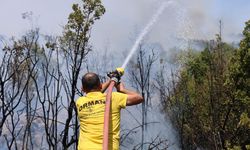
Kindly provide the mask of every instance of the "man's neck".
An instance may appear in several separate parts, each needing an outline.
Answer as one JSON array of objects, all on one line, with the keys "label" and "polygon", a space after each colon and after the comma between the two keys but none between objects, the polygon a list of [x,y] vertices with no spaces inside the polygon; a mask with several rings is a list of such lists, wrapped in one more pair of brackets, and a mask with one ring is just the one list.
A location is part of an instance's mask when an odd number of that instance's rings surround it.
[{"label": "man's neck", "polygon": [[101,90],[97,89],[92,89],[94,90],[87,91],[86,94],[90,93],[91,92],[101,92]]}]

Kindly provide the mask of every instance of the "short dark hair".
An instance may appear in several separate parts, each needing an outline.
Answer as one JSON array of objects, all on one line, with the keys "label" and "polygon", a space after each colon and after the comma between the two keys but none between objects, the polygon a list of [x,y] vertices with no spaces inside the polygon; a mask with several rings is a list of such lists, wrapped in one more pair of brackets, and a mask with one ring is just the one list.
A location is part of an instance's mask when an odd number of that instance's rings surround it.
[{"label": "short dark hair", "polygon": [[100,85],[100,80],[98,75],[94,73],[86,73],[82,78],[82,86],[84,90],[88,90],[89,91],[94,89],[98,89]]}]

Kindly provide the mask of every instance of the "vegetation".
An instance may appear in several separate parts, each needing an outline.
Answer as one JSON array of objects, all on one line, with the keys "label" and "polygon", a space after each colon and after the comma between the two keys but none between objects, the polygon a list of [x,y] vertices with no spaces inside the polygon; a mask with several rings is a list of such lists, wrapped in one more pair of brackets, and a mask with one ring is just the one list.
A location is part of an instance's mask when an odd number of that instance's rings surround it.
[{"label": "vegetation", "polygon": [[[207,46],[199,51],[190,49],[185,51],[178,51],[180,58],[173,58],[173,61],[184,60],[180,63],[181,67],[178,71],[175,65],[171,64],[177,71],[168,69],[169,64],[159,55],[160,49],[150,47],[148,43],[140,45],[134,60],[129,63],[128,77],[131,82],[128,86],[134,87],[143,97],[145,101],[141,106],[141,114],[139,119],[134,116],[131,117],[136,120],[136,126],[129,129],[122,129],[121,134],[121,147],[126,148],[130,146],[136,149],[165,149],[169,147],[168,139],[163,138],[160,133],[154,137],[147,133],[151,124],[155,125],[160,122],[150,122],[149,113],[153,108],[153,99],[160,99],[162,111],[170,119],[178,134],[181,149],[228,149],[240,149],[245,150],[250,148],[250,19],[243,32],[243,37],[238,49],[222,41],[221,34],[216,35],[216,41],[200,41]],[[1,38],[0,67],[0,144],[2,149],[77,149],[78,134],[79,126],[75,104],[75,99],[82,94],[79,85],[79,78],[86,66],[86,71],[97,66],[96,71],[100,70],[105,60],[94,58],[92,62],[87,61],[92,48],[89,42],[91,35],[91,29],[95,22],[105,13],[105,9],[100,0],[82,0],[82,5],[76,4],[72,5],[73,12],[69,15],[67,23],[64,27],[62,36],[58,37],[48,36],[42,36],[38,29],[32,29],[19,39],[14,38],[6,42]],[[140,137],[131,136],[136,133],[140,133]],[[106,53],[103,57],[108,60]]]},{"label": "vegetation", "polygon": [[73,12],[69,15],[68,22],[65,26],[62,37],[44,36],[40,35],[39,29],[33,29],[26,34],[19,40],[13,39],[11,44],[3,43],[3,55],[0,64],[0,141],[5,143],[0,145],[5,149],[35,149],[39,148],[60,149],[76,149],[78,138],[78,126],[75,102],[76,96],[81,93],[77,84],[82,65],[88,53],[91,49],[89,42],[91,28],[96,20],[98,20],[104,14],[105,10],[100,0],[82,0],[82,5],[76,4],[72,6]]},{"label": "vegetation", "polygon": [[217,35],[217,38],[215,42],[211,41],[207,43],[207,47],[201,52],[189,50],[186,54],[186,60],[178,76],[178,80],[171,79],[173,88],[167,98],[165,109],[169,114],[175,126],[179,133],[181,145],[182,149],[195,149],[199,148],[210,149],[246,149],[250,144],[249,136],[250,138],[250,104],[250,81],[250,21],[248,21],[243,32],[244,37],[241,42],[239,48],[235,48],[221,41],[221,35]]}]

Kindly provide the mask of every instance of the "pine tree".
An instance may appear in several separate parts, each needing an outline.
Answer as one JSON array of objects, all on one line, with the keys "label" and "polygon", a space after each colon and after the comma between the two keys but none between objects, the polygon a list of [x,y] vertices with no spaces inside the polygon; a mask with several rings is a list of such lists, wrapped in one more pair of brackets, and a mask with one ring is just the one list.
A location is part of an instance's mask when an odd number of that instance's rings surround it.
[{"label": "pine tree", "polygon": [[249,120],[250,112],[250,58],[250,20],[246,22],[246,26],[243,32],[243,39],[241,40],[239,49],[236,50],[235,53],[232,58],[230,63],[228,77],[226,83],[229,87],[230,91],[230,96],[232,99],[232,103],[234,107],[232,114],[233,118],[237,121],[235,125],[235,130],[230,141],[230,145],[236,145],[240,146],[242,150],[246,149],[246,145],[250,145],[250,118]]}]

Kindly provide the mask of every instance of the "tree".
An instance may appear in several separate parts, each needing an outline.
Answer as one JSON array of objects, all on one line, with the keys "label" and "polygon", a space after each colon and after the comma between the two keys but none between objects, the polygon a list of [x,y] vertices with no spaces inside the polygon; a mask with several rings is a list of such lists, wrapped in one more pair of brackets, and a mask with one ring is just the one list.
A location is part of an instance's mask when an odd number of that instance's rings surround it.
[{"label": "tree", "polygon": [[235,109],[237,107],[231,104],[229,96],[226,94],[230,92],[225,84],[227,71],[229,62],[227,58],[232,56],[233,48],[229,45],[221,41],[220,35],[217,35],[216,41],[209,41],[206,48],[202,51],[198,52],[193,50],[187,52],[186,60],[176,77],[172,76],[172,84],[169,86],[172,87],[167,98],[166,113],[167,111],[180,136],[180,141],[182,149],[195,149],[199,147],[201,148],[216,149],[224,149],[228,148],[226,143],[230,139],[229,136],[234,129],[232,122],[235,119],[231,117],[231,109]]},{"label": "tree", "polygon": [[[8,149],[18,148],[17,143],[21,143],[17,139],[22,136],[22,149],[29,147],[33,150],[33,140],[34,142],[31,126],[35,117],[34,116],[36,109],[36,102],[33,101],[33,89],[32,91],[33,83],[31,77],[34,73],[35,69],[37,65],[36,53],[39,48],[37,41],[38,41],[38,30],[34,30],[36,31],[31,31],[26,34],[22,36],[20,40],[13,40],[13,44],[7,45],[3,48],[4,55],[2,60],[0,80],[1,84],[1,106],[2,118],[0,124],[0,136],[2,135],[3,125],[5,125],[5,131],[4,137],[6,141]],[[7,131],[10,134],[6,134]]]},{"label": "tree", "polygon": [[[130,70],[129,69],[131,85],[137,89],[141,94],[144,100],[142,104],[142,126],[141,124],[142,131],[142,135],[140,148],[143,149],[144,149],[144,139],[147,122],[147,115],[148,109],[151,104],[151,94],[150,94],[152,91],[151,79],[152,69],[154,63],[157,59],[157,58],[154,52],[154,49],[151,49],[151,53],[149,54],[145,51],[147,50],[149,50],[145,48],[144,50],[142,43],[138,49],[137,60],[135,63],[131,63]],[[145,58],[146,56],[146,60]]]},{"label": "tree", "polygon": [[[65,124],[63,135],[62,144],[64,149],[69,148],[73,144],[78,142],[78,128],[77,115],[76,116],[77,111],[74,102],[76,94],[80,92],[77,88],[77,82],[79,78],[79,74],[85,58],[88,53],[91,49],[89,44],[90,34],[91,28],[95,21],[99,19],[104,14],[105,10],[101,3],[101,0],[83,0],[83,3],[82,7],[77,4],[72,5],[73,12],[69,16],[67,25],[65,26],[63,35],[60,40],[60,48],[63,50],[65,59],[67,74],[64,80],[63,85],[67,96],[67,100],[69,104],[68,109],[67,107],[68,115]],[[70,140],[68,135],[70,134],[69,130],[71,125],[74,126]],[[77,143],[76,147],[77,150]]]},{"label": "tree", "polygon": [[46,140],[46,144],[42,143],[41,145],[47,146],[50,149],[59,149],[63,147],[59,144],[62,139],[60,137],[60,128],[63,124],[60,118],[61,115],[63,115],[62,108],[63,110],[62,99],[62,74],[61,70],[62,66],[60,65],[59,54],[59,49],[55,47],[55,40],[57,39],[50,36],[46,36],[46,47],[42,47],[39,59],[39,67],[37,67],[34,75],[32,75],[33,83],[34,81],[35,100],[40,103],[39,107],[41,108],[36,113],[36,120],[40,120],[39,121],[40,126],[44,128],[44,133]]},{"label": "tree", "polygon": [[239,49],[235,50],[235,51],[231,60],[227,77],[226,85],[228,85],[229,90],[228,94],[231,99],[230,103],[233,107],[230,112],[230,116],[233,120],[230,123],[234,125],[234,129],[231,134],[229,142],[229,146],[232,147],[236,145],[241,147],[241,149],[246,150],[246,145],[250,145],[250,139],[249,141],[250,131],[250,94],[250,90],[249,92],[250,86],[250,43],[250,20],[246,22],[246,26],[243,32],[244,38],[241,40]]},{"label": "tree", "polygon": [[[48,42],[45,45],[39,46],[39,30],[33,30],[19,40],[13,40],[13,45],[4,47],[4,55],[0,65],[0,96],[1,100],[0,107],[1,112],[0,131],[0,138],[4,127],[4,138],[6,142],[6,147],[10,149],[18,149],[22,147],[22,149],[32,149],[38,146],[36,139],[37,135],[36,131],[42,132],[40,138],[46,137],[45,143],[42,139],[39,147],[47,146],[51,149],[56,149],[60,148],[67,149],[74,143],[77,149],[78,133],[78,125],[76,113],[77,112],[74,104],[75,96],[81,92],[77,87],[77,82],[86,56],[91,49],[89,42],[91,28],[95,21],[99,19],[101,15],[106,11],[99,0],[83,0],[82,8],[77,4],[72,5],[73,11],[69,16],[68,22],[64,29],[63,36],[59,38],[52,38],[48,36],[43,40]],[[65,114],[64,107],[68,113],[68,118],[66,118],[66,123],[63,123],[64,120],[59,119],[63,112]],[[62,102],[63,94],[67,96],[68,105]],[[61,65],[63,61],[61,54],[63,54],[65,64]],[[34,129],[34,127],[40,127],[46,130]],[[59,130],[61,125],[64,125],[64,130]],[[26,118],[23,123],[22,118]],[[69,134],[73,135],[69,139]],[[61,70],[67,70],[62,73]],[[21,146],[17,145],[22,142]],[[61,141],[62,145],[58,145]]]}]

